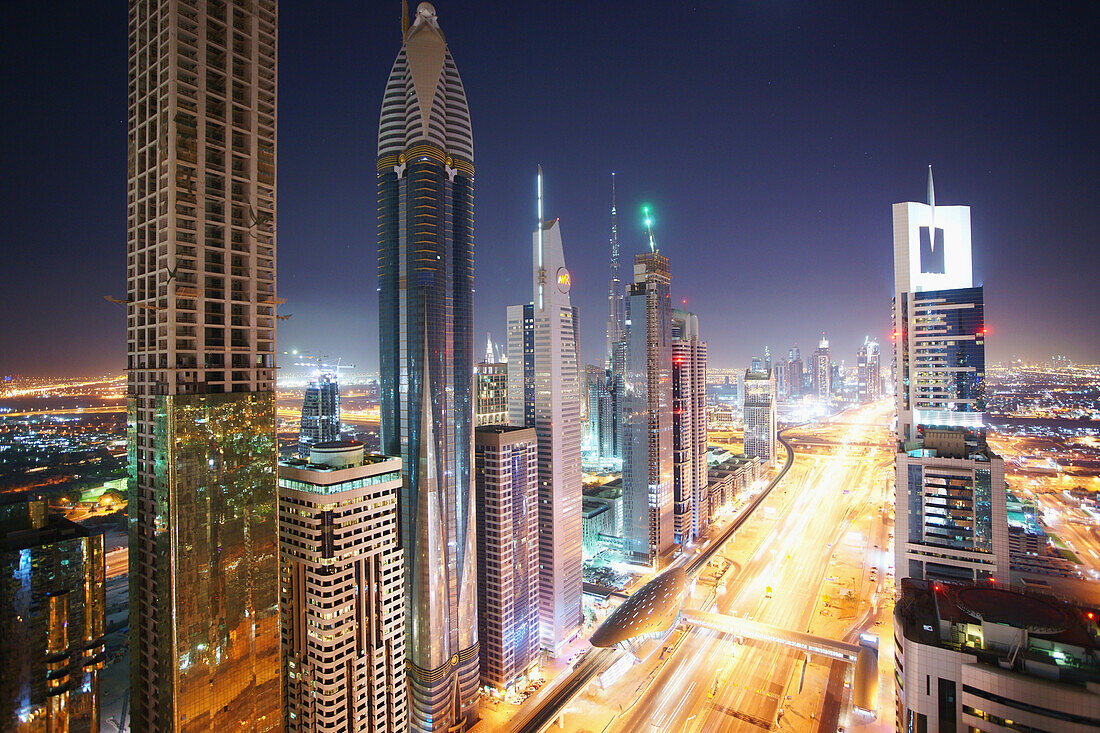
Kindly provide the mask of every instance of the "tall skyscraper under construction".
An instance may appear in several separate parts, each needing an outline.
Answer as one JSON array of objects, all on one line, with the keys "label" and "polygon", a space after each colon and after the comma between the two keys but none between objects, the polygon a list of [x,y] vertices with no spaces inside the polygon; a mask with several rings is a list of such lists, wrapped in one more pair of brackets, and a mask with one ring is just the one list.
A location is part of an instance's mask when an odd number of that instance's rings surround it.
[{"label": "tall skyscraper under construction", "polygon": [[379,314],[382,453],[402,457],[403,484],[399,504],[400,545],[405,552],[407,641],[405,646],[411,729],[418,731],[464,730],[478,693],[478,640],[473,469],[475,352],[472,327],[473,261],[473,148],[470,118],[463,85],[431,3],[419,4],[413,22],[404,21],[403,42],[388,79],[381,110],[377,160]]},{"label": "tall skyscraper under construction", "polygon": [[129,456],[129,602],[131,731],[242,730],[281,731],[275,412],[275,305],[276,1],[222,2],[131,0],[129,6],[127,245],[128,444]]},{"label": "tall skyscraper under construction", "polygon": [[320,443],[340,440],[340,404],[338,378],[336,374],[322,371],[309,381],[304,391],[300,422],[299,443],[299,455],[308,459],[311,446]]}]

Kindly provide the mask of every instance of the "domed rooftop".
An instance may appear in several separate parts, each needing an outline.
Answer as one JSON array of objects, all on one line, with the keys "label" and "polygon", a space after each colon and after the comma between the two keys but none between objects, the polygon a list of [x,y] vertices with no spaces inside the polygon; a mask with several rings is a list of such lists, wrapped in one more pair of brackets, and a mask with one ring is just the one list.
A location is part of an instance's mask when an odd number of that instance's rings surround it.
[{"label": "domed rooftop", "polygon": [[982,621],[1008,625],[1041,634],[1054,634],[1065,630],[1069,624],[1069,618],[1063,610],[1040,598],[1003,588],[973,586],[960,589],[957,594],[957,604],[963,610]]},{"label": "domed rooftop", "polygon": [[616,609],[593,634],[590,640],[594,647],[608,647],[644,634],[667,630],[672,626],[679,612],[687,583],[687,573],[681,566],[669,570],[656,577],[633,594]]}]

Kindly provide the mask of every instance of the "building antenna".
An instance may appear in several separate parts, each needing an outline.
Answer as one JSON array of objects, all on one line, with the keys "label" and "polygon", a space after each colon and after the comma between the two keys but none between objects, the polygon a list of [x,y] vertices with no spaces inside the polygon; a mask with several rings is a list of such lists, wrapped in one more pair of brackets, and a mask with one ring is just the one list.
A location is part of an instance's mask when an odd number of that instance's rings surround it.
[{"label": "building antenna", "polygon": [[647,230],[649,240],[649,244],[651,252],[657,252],[652,231],[652,218],[650,214],[649,206],[645,205],[643,208],[645,219],[645,223]]},{"label": "building antenna", "polygon": [[935,218],[935,200],[932,167],[929,163],[928,170],[928,204],[930,208],[929,240],[930,244],[930,250],[934,251],[936,237]]},{"label": "building antenna", "polygon": [[543,259],[543,194],[542,173],[541,164],[539,164],[537,178],[537,204],[538,226],[537,232],[538,282],[538,307],[540,311],[543,309],[543,295],[545,279],[545,271]]},{"label": "building antenna", "polygon": [[408,9],[407,0],[402,0],[401,7],[401,26],[403,43],[407,38],[408,32],[410,25],[408,13]]}]

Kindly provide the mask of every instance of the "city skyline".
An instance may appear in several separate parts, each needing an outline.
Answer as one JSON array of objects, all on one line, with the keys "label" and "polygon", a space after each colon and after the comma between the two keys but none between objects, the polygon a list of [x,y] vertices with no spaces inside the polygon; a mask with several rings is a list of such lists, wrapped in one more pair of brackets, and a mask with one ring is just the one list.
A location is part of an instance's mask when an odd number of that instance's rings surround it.
[{"label": "city skyline", "polygon": [[[127,0],[126,35],[125,149],[79,144],[98,107],[64,91],[50,85],[54,132],[31,165],[2,159],[18,182],[11,263],[30,274],[8,282],[0,345],[0,605],[0,668],[17,670],[18,685],[0,684],[0,728],[27,733],[46,727],[145,733],[220,731],[492,733],[779,730],[859,731],[1002,728],[1082,731],[1100,726],[1100,371],[1071,348],[1095,352],[1092,149],[1097,147],[1085,107],[1041,107],[1094,90],[1038,73],[1050,16],[953,8],[927,19],[876,8],[745,4],[697,10],[660,2],[576,9],[396,1],[388,40],[378,11],[336,1],[318,13],[280,15],[279,0]],[[80,165],[93,149],[125,157],[124,234],[95,247],[110,225],[92,209],[111,167]],[[96,312],[125,323],[124,375],[95,364],[115,347]],[[1040,367],[993,364],[997,336],[1031,350]],[[30,358],[85,375],[45,379],[6,366]],[[34,209],[60,181],[74,189],[54,211]],[[908,194],[908,169],[918,155],[932,158],[922,164],[921,194]],[[892,287],[879,293],[878,259],[892,251]],[[79,223],[81,235],[43,247],[41,238]],[[937,32],[916,44],[914,21],[935,19]],[[1044,52],[1045,74],[1075,53]],[[533,155],[528,186],[509,171]],[[74,81],[95,64],[68,64],[61,77]],[[885,210],[893,245],[872,233]],[[1086,147],[1052,166],[1078,136]],[[279,107],[288,69],[291,114]],[[38,102],[14,94],[33,121]],[[531,250],[510,230],[523,219]],[[1066,246],[1068,230],[1087,232],[1080,245]],[[1042,176],[1013,174],[1043,160]],[[287,366],[313,368],[302,383]],[[1072,138],[1058,122],[1082,123]]]},{"label": "city skyline", "polygon": [[[1073,68],[1088,68],[1088,44],[1072,41],[1088,25],[1071,16],[987,18],[981,9],[957,10],[957,28],[891,51],[867,39],[876,27],[886,39],[906,37],[903,21],[877,9],[850,23],[850,8],[724,8],[714,18],[669,6],[524,11],[489,2],[474,8],[439,7],[452,24],[482,141],[479,198],[484,214],[477,220],[474,331],[504,333],[503,306],[525,294],[524,268],[513,266],[529,232],[528,170],[540,156],[551,174],[547,188],[572,236],[567,248],[581,320],[581,360],[598,364],[605,344],[609,172],[615,171],[623,258],[643,250],[640,204],[655,206],[658,242],[673,258],[699,248],[727,263],[759,246],[773,253],[775,265],[766,277],[746,279],[714,267],[679,268],[680,292],[705,322],[724,322],[732,310],[737,326],[711,338],[711,362],[716,368],[742,366],[765,345],[808,344],[824,328],[837,355],[851,363],[865,334],[888,340],[890,314],[879,304],[890,288],[888,204],[923,198],[925,167],[934,164],[944,205],[968,200],[975,208],[976,281],[990,281],[990,361],[1068,354],[1077,361],[1100,359],[1100,326],[1086,321],[1071,340],[1057,328],[1064,313],[1096,303],[1087,281],[1097,268],[1096,223],[1078,214],[1096,203],[1087,172],[1096,160],[1096,143],[1086,135],[1089,84],[1070,86]],[[36,72],[10,75],[8,95],[28,101],[17,120],[11,110],[0,119],[11,145],[3,154],[5,167],[31,174],[6,196],[23,215],[6,229],[5,249],[13,254],[0,282],[10,296],[10,317],[0,329],[0,342],[24,344],[0,354],[0,373],[39,374],[122,370],[123,319],[102,296],[123,293],[117,243],[123,239],[124,110],[124,16],[81,7],[61,14],[54,38],[16,39],[44,10],[18,10],[8,24],[13,48]],[[290,320],[280,324],[280,348],[334,349],[348,330],[365,334],[346,356],[362,364],[377,363],[376,316],[360,295],[374,288],[372,190],[361,168],[370,161],[377,111],[371,95],[346,92],[381,84],[388,51],[400,34],[398,2],[365,9],[337,3],[323,20],[293,7],[282,8],[280,140],[280,264]],[[677,60],[712,69],[731,88],[707,115],[730,142],[726,153],[697,161],[686,175],[683,155],[702,139],[687,101],[705,82],[662,71]],[[611,22],[640,43],[599,41],[612,62],[605,80],[587,78],[602,57],[587,50],[539,74],[527,73],[554,48],[589,49]],[[45,96],[60,92],[83,112],[73,119],[46,118]],[[539,26],[536,53],[522,52],[506,31],[521,22]],[[333,264],[335,287],[321,288],[308,264],[321,251]],[[69,79],[50,53],[80,54],[83,68]],[[1038,38],[1066,38],[1061,55],[1042,54]],[[1022,299],[1014,296],[1041,278],[1058,284]],[[836,101],[825,99],[815,85],[830,80],[840,85]],[[785,62],[763,53],[765,44],[792,50]],[[718,34],[733,34],[736,49],[719,51]],[[89,183],[75,193],[66,168]],[[470,39],[495,33],[500,43],[478,45]],[[550,109],[573,109],[563,125]],[[667,134],[683,139],[683,145],[660,145]],[[507,101],[492,96],[503,85],[511,90]],[[719,276],[738,282],[726,295]],[[967,52],[952,45],[969,32]],[[1028,256],[1041,242],[1043,258]],[[348,66],[360,81],[348,85]]]}]

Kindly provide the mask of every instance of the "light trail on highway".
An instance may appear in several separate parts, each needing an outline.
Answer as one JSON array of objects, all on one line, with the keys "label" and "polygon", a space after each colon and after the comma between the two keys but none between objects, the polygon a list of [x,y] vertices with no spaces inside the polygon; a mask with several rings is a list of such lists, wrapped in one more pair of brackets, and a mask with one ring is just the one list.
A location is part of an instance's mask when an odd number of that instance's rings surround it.
[{"label": "light trail on highway", "polygon": [[[875,472],[881,469],[880,451],[869,451],[861,444],[865,425],[839,425],[838,448],[832,456],[801,456],[777,497],[777,515],[771,520],[754,513],[737,539],[712,554],[738,555],[736,547],[750,550],[739,574],[725,581],[725,593],[714,592],[688,602],[789,629],[806,631],[817,612],[821,585],[828,571],[834,550],[845,538],[854,522],[874,506]],[[628,712],[614,720],[607,730],[718,731],[767,728],[775,724],[789,678],[802,656],[777,644],[741,643],[729,635],[695,630],[689,633],[637,701],[622,701]],[[874,592],[861,577],[857,597]],[[872,442],[886,450],[890,444],[885,440]],[[799,725],[813,727],[808,719]],[[764,591],[771,585],[772,598]]]}]

